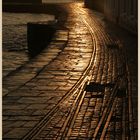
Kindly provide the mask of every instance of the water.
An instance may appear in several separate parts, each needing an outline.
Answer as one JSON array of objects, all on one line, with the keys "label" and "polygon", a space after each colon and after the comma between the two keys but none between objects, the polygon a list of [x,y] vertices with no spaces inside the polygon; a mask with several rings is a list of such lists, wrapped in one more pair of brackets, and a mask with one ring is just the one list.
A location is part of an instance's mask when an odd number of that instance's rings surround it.
[{"label": "water", "polygon": [[3,28],[2,32],[3,36],[3,49],[14,50],[20,50],[27,49],[27,23],[30,22],[43,21],[47,21],[53,19],[54,19],[54,17],[53,15],[41,14],[34,14],[18,13],[3,13],[3,21],[2,19],[3,24]]},{"label": "water", "polygon": [[3,60],[3,76],[5,76],[12,71],[16,69],[22,65],[29,60],[27,50],[27,23],[29,22],[46,21],[54,19],[54,17],[53,15],[41,14],[21,13],[3,13],[2,22],[2,36]]}]

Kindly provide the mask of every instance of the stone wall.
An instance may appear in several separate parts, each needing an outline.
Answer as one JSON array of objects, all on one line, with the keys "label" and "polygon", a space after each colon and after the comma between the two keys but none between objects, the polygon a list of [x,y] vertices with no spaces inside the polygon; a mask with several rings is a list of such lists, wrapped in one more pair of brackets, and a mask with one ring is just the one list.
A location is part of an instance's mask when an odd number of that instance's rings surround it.
[{"label": "stone wall", "polygon": [[103,12],[104,8],[104,0],[85,0],[84,3],[85,1],[85,6],[89,8],[92,8],[101,12]]},{"label": "stone wall", "polygon": [[105,17],[111,21],[112,21],[129,30],[134,33],[137,33],[137,15],[138,7],[137,9],[138,1],[136,0],[105,0],[104,7],[104,11]]},{"label": "stone wall", "polygon": [[113,22],[130,31],[134,33],[137,33],[138,27],[138,0],[85,0],[85,6],[89,8],[91,8],[100,12],[104,13],[104,14],[106,18],[107,19]]}]

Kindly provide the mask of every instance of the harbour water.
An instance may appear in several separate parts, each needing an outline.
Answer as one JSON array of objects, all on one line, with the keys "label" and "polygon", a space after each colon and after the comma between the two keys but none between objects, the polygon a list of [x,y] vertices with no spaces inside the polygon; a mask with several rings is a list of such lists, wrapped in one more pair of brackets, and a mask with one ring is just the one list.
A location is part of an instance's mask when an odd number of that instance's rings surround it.
[{"label": "harbour water", "polygon": [[[3,77],[4,77],[12,71],[25,64],[29,60],[27,48],[27,23],[30,22],[46,21],[51,20],[55,18],[53,15],[42,14],[28,13],[13,13],[3,12],[2,15],[2,56]],[[42,0],[42,3],[60,3],[73,2],[77,0]]]},{"label": "harbour water", "polygon": [[54,16],[52,15],[43,14],[25,13],[5,13],[5,11],[2,15],[2,44],[3,54],[2,58],[3,62],[3,77],[7,75],[7,74],[21,66],[29,60],[28,56],[27,45],[27,23],[30,22],[46,21],[54,19]]}]

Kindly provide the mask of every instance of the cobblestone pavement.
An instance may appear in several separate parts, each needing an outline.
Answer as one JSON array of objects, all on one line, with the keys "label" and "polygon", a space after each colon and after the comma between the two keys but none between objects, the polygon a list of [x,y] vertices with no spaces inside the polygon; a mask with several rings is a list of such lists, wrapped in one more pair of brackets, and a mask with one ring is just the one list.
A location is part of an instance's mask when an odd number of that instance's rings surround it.
[{"label": "cobblestone pavement", "polygon": [[43,52],[20,68],[12,72],[7,76],[3,78],[3,139],[21,139],[25,140],[34,139],[38,140],[53,139],[79,139],[83,140],[92,139],[119,139],[136,139],[137,135],[137,125],[134,126],[133,111],[131,99],[130,84],[131,84],[126,63],[123,46],[117,37],[112,37],[112,35],[108,34],[106,28],[102,15],[84,8],[83,7],[82,3],[65,4],[64,6],[69,12],[66,23],[62,26],[66,27],[57,31],[51,44]]}]

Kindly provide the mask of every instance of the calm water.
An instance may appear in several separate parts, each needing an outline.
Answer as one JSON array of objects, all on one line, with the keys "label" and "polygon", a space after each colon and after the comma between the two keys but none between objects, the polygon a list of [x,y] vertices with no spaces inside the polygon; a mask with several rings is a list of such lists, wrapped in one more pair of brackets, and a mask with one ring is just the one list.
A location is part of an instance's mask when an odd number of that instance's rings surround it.
[{"label": "calm water", "polygon": [[[25,63],[29,60],[27,50],[27,24],[28,22],[47,21],[53,19],[54,19],[54,17],[53,15],[41,14],[21,13],[3,13],[2,18],[2,39],[3,57],[2,55],[3,63],[3,77],[5,76],[12,71],[16,69]],[[73,2],[77,0],[42,0],[43,3],[58,3],[69,2]]]},{"label": "calm water", "polygon": [[3,46],[2,45],[3,51],[3,76],[5,76],[10,72],[18,67],[19,67],[25,63],[27,60],[28,62],[27,47],[27,24],[28,22],[47,21],[53,19],[54,19],[54,17],[53,15],[41,14],[15,13],[3,13],[2,22],[2,36],[3,34],[2,40],[3,38],[2,42]]},{"label": "calm water", "polygon": [[3,21],[2,19],[3,25],[3,31],[2,29],[3,37],[3,49],[14,50],[22,50],[27,48],[27,40],[26,42],[27,34],[27,23],[30,22],[43,21],[47,21],[53,19],[54,17],[53,15],[39,14],[28,14],[22,13],[24,14],[18,13],[3,13]]}]

